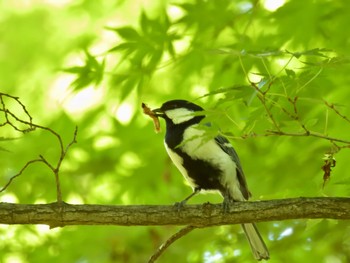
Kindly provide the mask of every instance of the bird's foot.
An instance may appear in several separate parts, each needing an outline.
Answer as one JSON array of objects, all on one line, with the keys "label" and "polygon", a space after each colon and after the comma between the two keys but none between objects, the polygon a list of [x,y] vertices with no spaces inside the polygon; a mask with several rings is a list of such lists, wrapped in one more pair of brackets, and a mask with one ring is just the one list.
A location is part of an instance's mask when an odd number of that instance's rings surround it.
[{"label": "bird's foot", "polygon": [[177,209],[179,213],[181,209],[182,210],[184,206],[189,199],[195,195],[200,192],[201,189],[199,188],[195,188],[193,193],[192,193],[182,201],[180,202],[175,203],[175,206]]},{"label": "bird's foot", "polygon": [[174,205],[177,210],[177,212],[180,212],[183,208],[185,205],[187,200],[184,200],[180,202],[176,202]]},{"label": "bird's foot", "polygon": [[228,213],[230,210],[230,206],[234,201],[232,199],[228,198],[224,198],[224,200],[222,204],[223,213]]}]

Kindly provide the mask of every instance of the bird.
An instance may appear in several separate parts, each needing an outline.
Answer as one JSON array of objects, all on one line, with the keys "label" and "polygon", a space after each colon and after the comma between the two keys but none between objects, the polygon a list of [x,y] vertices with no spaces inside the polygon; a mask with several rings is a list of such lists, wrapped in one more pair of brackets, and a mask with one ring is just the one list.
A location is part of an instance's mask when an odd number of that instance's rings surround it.
[{"label": "bird", "polygon": [[[216,191],[220,193],[224,199],[223,204],[224,210],[232,203],[236,201],[247,201],[251,195],[249,191],[240,160],[235,150],[226,137],[219,135],[213,138],[208,139],[206,130],[200,128],[201,123],[205,116],[205,112],[202,107],[186,100],[177,99],[164,102],[160,108],[152,110],[154,115],[165,120],[166,128],[164,144],[169,157],[194,191],[179,204],[182,206],[193,196],[203,191]],[[258,260],[268,260],[270,256],[266,245],[254,223],[243,223],[242,227],[250,245],[254,257]],[[210,126],[209,122],[202,125]]]}]

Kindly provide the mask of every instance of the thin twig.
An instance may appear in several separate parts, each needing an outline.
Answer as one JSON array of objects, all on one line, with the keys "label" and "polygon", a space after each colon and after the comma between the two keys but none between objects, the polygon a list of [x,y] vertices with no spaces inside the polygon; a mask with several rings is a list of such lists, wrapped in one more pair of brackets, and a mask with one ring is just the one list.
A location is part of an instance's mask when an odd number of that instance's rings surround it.
[{"label": "thin twig", "polygon": [[[266,130],[266,133],[262,134],[258,134],[253,132],[244,134],[239,136],[233,136],[229,134],[223,133],[221,134],[230,139],[240,139],[255,138],[260,137],[279,136],[302,137],[315,137],[326,140],[330,142],[338,149],[346,148],[350,148],[350,141],[349,141],[342,139],[331,137],[311,131],[300,133],[296,133],[280,131],[270,130]],[[347,145],[341,146],[335,144],[335,142],[346,144]]]},{"label": "thin twig", "polygon": [[252,22],[256,12],[257,6],[258,8],[259,0],[256,0],[253,4],[251,9],[250,10],[251,15],[250,16],[248,21],[244,28],[242,33],[240,34],[242,35],[246,35],[246,33]]},{"label": "thin twig", "polygon": [[170,237],[171,238],[167,239],[165,243],[163,243],[151,257],[148,262],[148,263],[152,263],[156,261],[164,252],[167,248],[177,240],[182,237],[184,236],[196,228],[195,226],[187,226],[181,229]]},{"label": "thin twig", "polygon": [[76,140],[78,129],[78,128],[76,125],[72,141],[68,144],[63,152],[62,151],[57,164],[56,167],[53,171],[55,175],[56,185],[57,198],[57,202],[61,203],[62,202],[62,198],[60,182],[59,177],[59,172],[62,162],[66,155],[69,149],[73,144],[77,142]]},{"label": "thin twig", "polygon": [[[297,133],[285,132],[281,131],[267,130],[267,134],[263,135],[266,136],[276,135],[283,136],[302,137],[306,137],[310,136],[311,137],[315,137],[330,141],[331,142],[338,142],[350,145],[350,141],[345,140],[333,137],[331,137],[321,134],[311,131],[307,130],[306,132],[302,133]],[[343,148],[348,148],[348,146],[347,146]]]},{"label": "thin twig", "polygon": [[19,176],[32,164],[38,162],[42,162],[44,161],[40,158],[41,159],[35,159],[27,162],[17,174],[13,175],[5,185],[0,189],[0,193],[6,190],[10,184],[11,184],[13,180]]},{"label": "thin twig", "polygon": [[303,89],[315,79],[317,78],[319,74],[323,71],[323,70],[322,66],[319,71],[311,78],[299,88],[298,88],[296,92],[297,94],[300,93],[301,90]]},{"label": "thin twig", "polygon": [[[268,98],[266,93],[261,91],[257,86],[256,83],[251,82],[252,87],[258,92],[258,96],[257,96],[264,108],[266,113],[276,129],[279,130],[280,130],[280,128],[271,111],[268,106],[266,102],[267,99],[265,98]],[[273,102],[272,105],[274,104]]]},{"label": "thin twig", "polygon": [[346,116],[340,113],[339,110],[336,109],[334,104],[328,102],[324,100],[325,105],[330,109],[332,110],[339,116],[347,122],[350,123],[350,119]]},{"label": "thin twig", "polygon": [[[60,155],[56,166],[52,165],[43,155],[39,155],[40,159],[35,159],[27,162],[23,168],[16,175],[12,176],[8,182],[0,191],[1,192],[5,190],[12,182],[16,177],[20,176],[27,167],[31,164],[37,162],[41,162],[45,164],[54,173],[56,182],[57,202],[62,203],[62,196],[59,177],[59,173],[62,162],[66,155],[69,149],[76,141],[77,134],[78,130],[76,126],[72,141],[64,147],[63,141],[60,135],[56,132],[50,128],[36,124],[32,122],[33,119],[23,103],[21,102],[19,98],[5,93],[0,93],[0,102],[1,106],[0,111],[4,113],[5,122],[0,124],[0,128],[2,126],[9,125],[15,130],[19,132],[26,133],[35,130],[36,128],[44,130],[50,133],[55,136],[59,144],[60,150]],[[6,107],[6,104],[3,97],[6,97],[15,100],[21,107],[25,114],[29,120],[24,120],[18,117]],[[29,126],[29,128],[23,129],[20,128],[15,125],[10,118],[11,118],[20,123]]]}]

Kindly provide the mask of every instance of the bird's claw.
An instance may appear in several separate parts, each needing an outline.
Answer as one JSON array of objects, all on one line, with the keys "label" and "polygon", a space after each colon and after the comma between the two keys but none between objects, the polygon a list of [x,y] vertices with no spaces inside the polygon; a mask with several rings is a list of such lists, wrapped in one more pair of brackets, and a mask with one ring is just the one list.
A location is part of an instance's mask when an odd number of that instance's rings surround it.
[{"label": "bird's claw", "polygon": [[180,212],[182,210],[186,203],[186,201],[182,201],[180,202],[176,202],[174,205],[177,210],[177,212]]},{"label": "bird's claw", "polygon": [[230,200],[225,198],[222,204],[223,213],[225,214],[229,212],[230,210],[230,206],[231,202]]}]

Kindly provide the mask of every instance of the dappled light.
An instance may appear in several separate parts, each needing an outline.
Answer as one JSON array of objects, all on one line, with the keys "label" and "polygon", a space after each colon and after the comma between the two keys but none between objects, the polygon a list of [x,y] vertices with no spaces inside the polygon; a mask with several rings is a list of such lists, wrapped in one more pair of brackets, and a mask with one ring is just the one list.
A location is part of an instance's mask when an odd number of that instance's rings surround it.
[{"label": "dappled light", "polygon": [[[175,262],[255,262],[243,231],[238,226],[224,223],[225,213],[216,215],[218,207],[210,204],[223,202],[221,195],[214,193],[192,197],[183,212],[164,207],[179,202],[191,193],[191,189],[171,162],[164,148],[165,122],[154,110],[169,100],[184,99],[204,107],[206,118],[197,128],[207,135],[202,142],[219,136],[226,136],[237,152],[252,196],[249,203],[256,209],[267,208],[253,216],[270,252],[270,262],[312,262],[331,263],[350,262],[350,228],[346,219],[349,209],[338,210],[336,204],[343,208],[350,193],[350,175],[348,171],[350,140],[350,65],[350,36],[344,31],[350,24],[350,10],[347,1],[245,0],[113,1],[21,0],[0,2],[0,205],[37,205],[31,210],[1,210],[0,221],[7,213],[14,221],[21,213],[30,223],[18,221],[0,226],[0,263],[50,262]],[[161,224],[174,214],[175,222],[197,214],[202,213],[202,221],[193,225]],[[255,210],[232,214],[245,208],[240,203],[232,203],[227,217],[247,219]],[[81,218],[71,225],[65,216],[73,216],[81,208]],[[89,215],[99,210],[103,216],[96,216],[99,226],[89,222]],[[145,225],[133,224],[135,213]],[[163,212],[157,224],[152,221],[159,211]],[[113,208],[123,214],[110,218]],[[138,215],[145,206],[152,212]],[[114,220],[127,220],[116,227]],[[218,216],[205,222],[204,216]],[[290,208],[276,207],[280,202]]]}]

